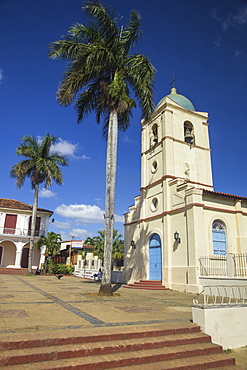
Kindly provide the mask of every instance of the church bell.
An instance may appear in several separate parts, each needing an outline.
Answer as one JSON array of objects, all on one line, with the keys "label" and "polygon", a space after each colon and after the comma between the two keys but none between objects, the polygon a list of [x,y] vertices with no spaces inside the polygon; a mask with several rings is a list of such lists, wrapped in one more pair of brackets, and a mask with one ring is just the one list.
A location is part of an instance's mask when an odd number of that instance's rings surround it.
[{"label": "church bell", "polygon": [[185,136],[185,142],[190,143],[188,144],[193,144],[194,140],[194,136],[191,131],[192,130],[186,129]]}]

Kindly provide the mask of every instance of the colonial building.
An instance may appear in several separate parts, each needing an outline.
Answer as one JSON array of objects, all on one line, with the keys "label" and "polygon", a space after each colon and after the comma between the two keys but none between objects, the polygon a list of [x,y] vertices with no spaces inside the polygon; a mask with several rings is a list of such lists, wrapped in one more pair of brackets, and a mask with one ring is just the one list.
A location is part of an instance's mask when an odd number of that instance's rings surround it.
[{"label": "colonial building", "polygon": [[[13,268],[28,267],[29,242],[31,231],[32,205],[30,205],[16,200],[0,198],[0,267],[11,267]],[[42,235],[46,234],[48,229],[49,219],[53,212],[38,207],[36,221],[35,236],[36,240]],[[39,265],[40,253],[34,248],[33,267],[37,267]]]},{"label": "colonial building", "polygon": [[209,137],[208,130],[208,113],[196,111],[191,101],[184,96],[177,93],[176,89],[172,88],[171,93],[163,98],[157,105],[150,119],[142,121],[142,149],[141,158],[142,162],[140,195],[134,199],[134,203],[125,215],[125,273],[126,281],[130,283],[141,279],[152,280],[162,280],[163,285],[176,290],[192,292],[198,292],[200,288],[199,275],[199,260],[200,256],[223,255],[233,253],[247,253],[247,198],[213,191],[213,185]]}]

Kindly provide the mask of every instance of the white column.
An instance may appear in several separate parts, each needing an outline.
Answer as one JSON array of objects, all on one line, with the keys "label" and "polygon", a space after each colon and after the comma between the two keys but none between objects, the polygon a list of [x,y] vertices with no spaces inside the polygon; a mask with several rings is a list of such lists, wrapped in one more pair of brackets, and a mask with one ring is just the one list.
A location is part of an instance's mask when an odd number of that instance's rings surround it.
[{"label": "white column", "polygon": [[14,267],[16,268],[20,268],[21,266],[21,258],[23,246],[27,243],[25,243],[20,240],[19,241],[15,243],[16,247],[16,252],[15,263]]},{"label": "white column", "polygon": [[98,267],[98,256],[94,256],[94,269],[96,269],[97,271]]},{"label": "white column", "polygon": [[77,258],[77,262],[76,269],[81,268],[82,255],[79,255],[78,253]]}]

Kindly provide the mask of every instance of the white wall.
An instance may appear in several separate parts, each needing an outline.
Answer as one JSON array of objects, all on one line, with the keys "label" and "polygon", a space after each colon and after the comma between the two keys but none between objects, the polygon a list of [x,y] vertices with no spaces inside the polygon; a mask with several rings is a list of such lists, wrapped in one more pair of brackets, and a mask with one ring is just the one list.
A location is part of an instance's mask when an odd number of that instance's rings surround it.
[{"label": "white wall", "polygon": [[230,349],[242,347],[247,345],[247,306],[243,307],[239,306],[229,306],[225,307],[192,307],[193,322],[201,326],[201,330],[205,333],[211,336],[212,342],[221,345],[225,349]]}]

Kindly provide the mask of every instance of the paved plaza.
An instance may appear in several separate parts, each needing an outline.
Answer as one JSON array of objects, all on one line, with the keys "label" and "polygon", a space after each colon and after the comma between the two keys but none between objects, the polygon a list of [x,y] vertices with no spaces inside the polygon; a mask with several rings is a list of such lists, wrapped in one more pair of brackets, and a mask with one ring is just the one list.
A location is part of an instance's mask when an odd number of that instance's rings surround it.
[{"label": "paved plaza", "polygon": [[[181,293],[169,290],[163,291],[157,291],[126,289],[120,285],[113,285],[114,295],[110,297],[98,297],[99,283],[92,280],[87,280],[71,276],[63,276],[60,280],[53,276],[43,275],[39,276],[11,275],[0,274],[0,340],[20,340],[78,336],[84,333],[108,332],[117,331],[121,326],[121,331],[130,327],[138,329],[142,326],[156,327],[162,324],[190,324],[193,317],[191,307],[194,295],[189,293]],[[241,366],[247,370],[246,348],[245,351],[246,367]],[[230,354],[236,357],[234,351]]]},{"label": "paved plaza", "polygon": [[0,338],[31,334],[42,336],[64,335],[64,331],[69,335],[76,331],[88,328],[93,329],[99,327],[111,327],[143,325],[152,325],[161,323],[184,322],[189,322],[192,318],[191,314],[192,294],[185,294],[172,291],[155,291],[126,289],[118,285],[113,285],[115,291],[113,297],[97,297],[100,283],[70,276],[63,276],[60,280],[53,276],[30,276],[8,275],[1,274],[0,279],[0,312],[1,316],[0,333]]}]

